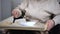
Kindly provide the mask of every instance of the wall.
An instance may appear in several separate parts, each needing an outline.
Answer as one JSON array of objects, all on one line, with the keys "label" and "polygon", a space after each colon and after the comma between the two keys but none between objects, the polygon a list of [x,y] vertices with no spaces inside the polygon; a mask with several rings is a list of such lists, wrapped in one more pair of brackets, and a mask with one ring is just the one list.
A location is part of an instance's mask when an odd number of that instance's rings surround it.
[{"label": "wall", "polygon": [[2,18],[2,20],[3,20],[11,16],[11,10],[12,12],[13,8],[18,7],[16,6],[20,4],[22,0],[1,0],[1,7],[2,11],[1,9],[0,14]]},{"label": "wall", "polygon": [[0,22],[1,20],[1,0],[0,1]]},{"label": "wall", "polygon": [[7,18],[11,16],[11,0],[1,0],[1,11],[2,9],[1,13],[3,14],[1,14],[2,20]]}]

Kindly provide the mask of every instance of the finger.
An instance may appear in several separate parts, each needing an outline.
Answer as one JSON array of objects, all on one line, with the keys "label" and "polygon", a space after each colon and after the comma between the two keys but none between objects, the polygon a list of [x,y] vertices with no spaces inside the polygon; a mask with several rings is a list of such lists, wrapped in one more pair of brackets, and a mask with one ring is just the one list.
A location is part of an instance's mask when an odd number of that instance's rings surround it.
[{"label": "finger", "polygon": [[14,18],[18,18],[18,12],[15,12],[14,16],[16,17]]},{"label": "finger", "polygon": [[12,12],[13,17],[16,13],[16,11],[14,9]]}]

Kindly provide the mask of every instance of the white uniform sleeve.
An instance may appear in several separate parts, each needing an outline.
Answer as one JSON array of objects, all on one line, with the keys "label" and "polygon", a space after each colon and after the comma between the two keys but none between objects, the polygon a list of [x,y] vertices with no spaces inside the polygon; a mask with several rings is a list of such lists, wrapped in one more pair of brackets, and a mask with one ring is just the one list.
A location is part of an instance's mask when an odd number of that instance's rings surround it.
[{"label": "white uniform sleeve", "polygon": [[55,25],[60,24],[60,7],[57,1],[55,6],[56,6],[54,9],[53,13],[56,15],[53,19],[55,21]]},{"label": "white uniform sleeve", "polygon": [[60,24],[60,6],[57,1],[58,0],[49,0],[48,4],[49,3],[47,6],[49,6],[45,9],[52,13],[56,15],[53,19],[55,21],[55,25]]},{"label": "white uniform sleeve", "polygon": [[60,15],[57,16],[52,19],[55,21],[55,25],[60,24]]},{"label": "white uniform sleeve", "polygon": [[50,7],[49,8],[51,9],[49,9],[52,13],[56,15],[53,19],[55,21],[55,25],[60,24],[60,6],[57,1],[58,0],[53,0],[51,3]]}]

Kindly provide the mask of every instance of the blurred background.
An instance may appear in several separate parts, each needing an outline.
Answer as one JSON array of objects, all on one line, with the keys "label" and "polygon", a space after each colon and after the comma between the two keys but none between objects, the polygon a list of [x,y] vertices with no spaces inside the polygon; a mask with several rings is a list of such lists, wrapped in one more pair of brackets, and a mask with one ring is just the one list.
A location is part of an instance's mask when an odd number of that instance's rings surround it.
[{"label": "blurred background", "polygon": [[[0,0],[0,21],[1,21],[11,16],[11,11],[16,7],[19,5],[20,5],[23,0]],[[60,0],[56,0],[59,2],[60,2]],[[0,33],[1,34],[1,30]]]}]

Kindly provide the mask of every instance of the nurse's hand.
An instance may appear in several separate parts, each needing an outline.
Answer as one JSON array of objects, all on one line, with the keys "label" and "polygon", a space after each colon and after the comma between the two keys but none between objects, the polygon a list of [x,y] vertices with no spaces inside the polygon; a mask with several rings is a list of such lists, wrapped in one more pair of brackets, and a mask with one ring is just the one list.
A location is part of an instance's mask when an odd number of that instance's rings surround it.
[{"label": "nurse's hand", "polygon": [[12,12],[12,16],[15,18],[17,18],[21,16],[21,11],[18,9],[14,9]]},{"label": "nurse's hand", "polygon": [[52,29],[50,28],[53,28],[55,24],[53,20],[48,20],[46,21],[47,27],[48,32],[50,30]]}]

